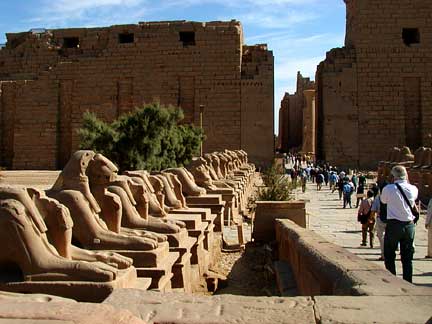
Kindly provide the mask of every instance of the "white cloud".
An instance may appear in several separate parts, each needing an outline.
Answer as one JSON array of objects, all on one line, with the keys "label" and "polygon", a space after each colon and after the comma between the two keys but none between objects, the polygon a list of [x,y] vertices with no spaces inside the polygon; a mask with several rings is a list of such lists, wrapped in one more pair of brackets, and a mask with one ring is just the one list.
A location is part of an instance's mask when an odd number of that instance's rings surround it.
[{"label": "white cloud", "polygon": [[301,59],[296,58],[298,57],[286,58],[283,62],[279,63],[275,71],[275,81],[282,83],[289,83],[290,87],[285,90],[291,93],[295,93],[295,81],[297,76],[297,72],[300,71],[304,77],[309,77],[314,80],[317,65],[323,60],[325,59],[325,53],[321,56],[312,57]]},{"label": "white cloud", "polygon": [[305,5],[320,2],[317,0],[271,0],[267,1],[259,0],[244,0],[247,2],[254,3],[252,4],[259,5],[268,6],[281,5],[285,5],[289,4],[294,5]]},{"label": "white cloud", "polygon": [[312,20],[317,18],[317,15],[311,12],[300,12],[292,10],[285,12],[263,12],[258,10],[244,14],[239,14],[236,18],[241,21],[244,25],[249,24],[260,27],[268,29],[285,29],[293,25],[293,24],[297,24]]},{"label": "white cloud", "polygon": [[321,52],[322,48],[328,48],[328,46],[342,45],[344,41],[344,34],[334,34],[328,33],[308,35],[294,35],[285,30],[280,32],[260,34],[254,36],[246,37],[246,43],[259,43],[264,42],[270,45],[271,49],[281,50],[282,54],[287,55],[288,52],[294,52],[307,49]]},{"label": "white cloud", "polygon": [[58,0],[48,8],[48,11],[56,12],[79,11],[104,7],[111,6],[126,6],[130,7],[135,6],[143,2],[142,0]]},{"label": "white cloud", "polygon": [[63,27],[67,27],[73,24],[79,24],[88,27],[100,24],[110,24],[119,23],[127,18],[129,23],[131,17],[136,17],[137,9],[142,9],[148,0],[59,0],[55,1],[47,0],[43,0],[42,5],[39,9],[36,16],[29,20],[31,22],[43,23],[45,27],[52,28]]},{"label": "white cloud", "polygon": [[53,23],[54,22],[64,25],[73,20],[90,20],[99,14],[103,14],[107,17],[102,21],[109,21],[109,17],[115,17],[117,12],[124,13],[123,19],[131,22],[131,17],[142,17],[147,14],[164,12],[171,9],[184,8],[207,5],[218,5],[222,8],[229,9],[234,12],[235,18],[243,22],[266,28],[285,28],[290,25],[299,23],[317,18],[312,5],[306,10],[300,10],[299,5],[303,8],[307,5],[320,2],[317,0],[275,0],[271,1],[249,0],[234,0],[230,1],[222,0],[163,0],[159,1],[141,0],[59,0],[55,1],[49,0],[42,0],[42,5],[37,17],[33,18],[32,21]]},{"label": "white cloud", "polygon": [[[289,5],[302,6],[321,2],[318,0],[259,0],[233,0],[229,1],[225,0],[184,0],[180,3],[193,4],[193,5],[206,3],[220,4],[225,6],[234,7],[241,7],[248,6],[252,5],[256,7],[274,8],[276,6],[284,6]],[[176,2],[176,0],[168,0],[168,2]]]}]

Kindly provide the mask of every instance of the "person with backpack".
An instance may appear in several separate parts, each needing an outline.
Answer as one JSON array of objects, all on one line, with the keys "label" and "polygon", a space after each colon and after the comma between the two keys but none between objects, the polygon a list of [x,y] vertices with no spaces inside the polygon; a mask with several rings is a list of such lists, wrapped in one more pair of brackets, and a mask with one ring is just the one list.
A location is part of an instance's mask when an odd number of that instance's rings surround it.
[{"label": "person with backpack", "polygon": [[312,184],[313,183],[315,183],[315,178],[317,173],[316,172],[316,168],[315,170],[314,166],[312,166],[310,172],[310,176]]},{"label": "person with backpack", "polygon": [[343,178],[339,177],[338,180],[337,185],[339,196],[339,200],[343,199],[342,198],[343,192],[344,181]]},{"label": "person with backpack", "polygon": [[326,186],[328,185],[329,179],[329,172],[325,166],[324,169],[322,173],[324,177],[324,181]]},{"label": "person with backpack", "polygon": [[297,185],[297,181],[298,173],[295,167],[291,169],[291,180],[295,188]]},{"label": "person with backpack", "polygon": [[331,189],[333,194],[334,191],[336,186],[337,180],[337,176],[335,172],[333,171],[331,171],[329,177],[330,191]]},{"label": "person with backpack", "polygon": [[353,191],[353,187],[348,181],[344,181],[343,184],[342,190],[343,196],[343,208],[346,208],[346,205],[349,204],[350,208],[352,208],[351,197]]},{"label": "person with backpack", "polygon": [[387,204],[387,222],[384,240],[384,250],[385,266],[392,274],[396,275],[396,269],[395,262],[397,245],[400,244],[400,251],[403,273],[403,279],[412,283],[412,276],[413,268],[412,263],[414,252],[415,226],[419,218],[415,203],[418,197],[418,188],[408,182],[408,176],[405,166],[397,165],[392,168],[391,173],[394,180],[393,184],[389,184],[383,188],[381,195],[381,203]]},{"label": "person with backpack", "polygon": [[369,238],[370,248],[373,248],[374,238],[375,217],[371,212],[372,208],[373,198],[373,193],[370,189],[367,193],[367,198],[362,201],[359,208],[358,213],[358,220],[362,225],[362,241],[361,246],[367,246],[367,234],[369,231]]},{"label": "person with backpack", "polygon": [[306,171],[304,170],[303,169],[301,176],[301,180],[302,192],[304,193],[306,191],[307,175]]},{"label": "person with backpack", "polygon": [[367,180],[365,175],[361,173],[360,172],[358,179],[358,184],[364,184],[362,185],[366,187]]},{"label": "person with backpack", "polygon": [[357,200],[356,203],[356,208],[358,208],[360,201],[363,201],[364,193],[365,188],[364,188],[363,184],[359,184],[357,188],[356,195]]},{"label": "person with backpack", "polygon": [[[372,205],[371,211],[376,221],[375,228],[376,235],[378,239],[380,246],[380,254],[379,261],[384,261],[384,235],[386,226],[387,216],[387,205],[382,203],[381,204],[379,192],[378,191]],[[387,184],[382,184],[381,191],[385,186]]]},{"label": "person with backpack", "polygon": [[324,180],[324,176],[321,170],[317,173],[316,177],[317,191],[321,191]]},{"label": "person with backpack", "polygon": [[358,184],[358,178],[355,172],[354,172],[351,178],[351,180],[354,185],[354,190],[357,190]]}]

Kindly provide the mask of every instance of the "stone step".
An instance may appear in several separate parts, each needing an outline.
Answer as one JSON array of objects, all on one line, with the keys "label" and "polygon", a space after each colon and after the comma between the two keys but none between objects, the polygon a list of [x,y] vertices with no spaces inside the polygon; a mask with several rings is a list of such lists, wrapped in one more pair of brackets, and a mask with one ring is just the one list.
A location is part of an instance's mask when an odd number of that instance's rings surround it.
[{"label": "stone step", "polygon": [[133,288],[144,290],[148,290],[150,288],[152,280],[151,278],[141,277],[139,278],[137,278],[135,284]]},{"label": "stone step", "polygon": [[188,236],[187,237],[185,240],[183,240],[180,247],[170,247],[170,251],[173,252],[179,252],[179,257],[178,261],[180,261],[183,255],[186,253],[190,252],[195,244],[197,243],[197,238]]},{"label": "stone step", "polygon": [[133,259],[134,260],[133,265],[138,268],[157,267],[169,254],[169,246],[168,242],[160,242],[157,249],[146,251],[124,250],[118,250],[112,251]]},{"label": "stone step", "polygon": [[[203,234],[204,234],[208,227],[208,223],[207,222],[203,222],[199,224],[200,225],[192,229],[189,229],[188,232],[190,236],[198,238]],[[203,238],[204,240],[204,237]]]},{"label": "stone step", "polygon": [[176,233],[165,233],[163,234],[167,236],[170,248],[173,247],[179,247],[185,239],[187,239],[188,236],[187,229],[182,229],[180,232]]},{"label": "stone step", "polygon": [[221,195],[204,195],[202,196],[190,196],[186,197],[186,201],[187,205],[194,205],[198,204],[203,205],[222,204],[222,199]]},{"label": "stone step", "polygon": [[168,214],[167,218],[173,220],[183,221],[186,225],[187,230],[198,228],[200,226],[201,222],[201,215],[195,214],[196,215],[190,214]]},{"label": "stone step", "polygon": [[188,208],[186,209],[178,209],[170,210],[169,214],[199,214],[202,216],[202,220],[204,220],[208,217],[206,216],[211,214],[211,210],[208,208]]},{"label": "stone step", "polygon": [[214,220],[215,227],[215,231],[217,232],[221,232],[223,227],[223,223],[222,221],[225,209],[224,204],[220,203],[222,204],[188,204],[190,207],[195,208],[208,208],[211,210],[211,214],[215,215],[216,217]]},{"label": "stone step", "polygon": [[[163,291],[168,285],[166,281],[168,280],[170,281],[173,276],[172,269],[179,257],[179,252],[169,252],[169,254],[157,267],[145,268],[146,267],[137,268],[138,277],[148,277],[152,278],[152,282],[149,289],[157,289]],[[171,284],[169,284],[169,288],[171,288]]]},{"label": "stone step", "polygon": [[209,223],[205,231],[204,247],[207,251],[211,252],[212,244],[214,237],[214,230],[215,226],[213,223]]},{"label": "stone step", "polygon": [[179,261],[174,264],[172,270],[173,276],[171,279],[171,284],[172,288],[180,288],[184,290],[182,291],[188,292],[192,292],[191,273],[191,265],[190,261],[192,254],[188,252],[183,254]]},{"label": "stone step", "polygon": [[160,278],[159,282],[157,287],[152,287],[151,285],[150,289],[155,291],[162,292],[166,292],[171,291],[172,287],[171,286],[171,281],[174,275],[172,274],[174,273],[170,273]]}]

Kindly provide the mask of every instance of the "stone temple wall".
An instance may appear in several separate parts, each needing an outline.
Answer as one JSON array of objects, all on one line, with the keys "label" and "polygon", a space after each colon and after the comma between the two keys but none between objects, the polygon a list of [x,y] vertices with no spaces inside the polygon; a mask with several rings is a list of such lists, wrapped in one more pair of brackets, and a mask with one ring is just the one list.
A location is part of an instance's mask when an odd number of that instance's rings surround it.
[{"label": "stone temple wall", "polygon": [[286,92],[282,100],[281,101],[279,112],[279,122],[278,143],[278,147],[277,147],[280,152],[286,152],[288,148],[289,134],[289,93]]},{"label": "stone temple wall", "polygon": [[[242,148],[249,153],[249,158],[253,161],[268,161],[268,157],[272,157],[275,151],[274,138],[274,109],[269,107],[274,107],[274,64],[273,55],[267,49],[267,45],[257,45],[255,46],[243,46],[242,70],[241,93],[241,140]],[[272,138],[270,143],[270,134],[272,134]]]},{"label": "stone temple wall", "polygon": [[305,99],[303,94],[304,90],[314,89],[314,82],[309,80],[310,78],[303,77],[299,71],[297,74],[297,81],[296,92],[291,95],[286,93],[282,101],[281,100],[280,115],[283,117],[279,119],[279,137],[281,138],[280,149],[283,152],[287,152],[291,149],[297,148],[301,150],[303,139],[303,111],[305,104]]},{"label": "stone temple wall", "polygon": [[249,152],[250,159],[259,164],[270,163],[273,156],[273,54],[263,45],[249,47],[243,45],[243,34],[241,25],[238,21],[202,23],[198,22],[174,21],[144,23],[97,28],[38,30],[7,35],[7,46],[0,51],[0,123],[1,127],[0,164],[7,167],[18,169],[28,168],[53,169],[62,167],[79,145],[77,130],[82,125],[82,114],[86,111],[91,111],[104,120],[110,121],[144,103],[158,102],[182,107],[185,113],[185,122],[199,125],[199,106],[205,105],[203,123],[207,139],[204,144],[204,151],[242,148]]},{"label": "stone temple wall", "polygon": [[319,157],[327,160],[331,163],[356,167],[375,167],[377,161],[385,159],[385,155],[390,147],[407,145],[413,150],[427,143],[432,126],[432,2],[421,0],[362,0],[345,0],[347,7],[347,25],[345,47],[328,51],[326,59],[319,66],[317,73],[318,136]]}]

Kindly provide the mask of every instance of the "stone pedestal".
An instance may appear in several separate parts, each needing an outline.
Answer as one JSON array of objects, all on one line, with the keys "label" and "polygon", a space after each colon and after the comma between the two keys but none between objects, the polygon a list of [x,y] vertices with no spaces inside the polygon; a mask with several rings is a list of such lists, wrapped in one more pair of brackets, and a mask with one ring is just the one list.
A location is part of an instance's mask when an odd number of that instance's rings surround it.
[{"label": "stone pedestal", "polygon": [[208,252],[204,248],[205,231],[207,230],[208,226],[208,222],[202,222],[202,216],[198,214],[176,214],[172,215],[168,214],[168,219],[183,221],[186,225],[189,235],[197,240],[196,241],[191,250],[191,265],[199,265],[200,275],[204,275],[208,268],[209,260]]},{"label": "stone pedestal", "polygon": [[256,201],[257,206],[254,219],[252,238],[256,241],[270,242],[276,239],[275,234],[275,219],[289,219],[305,229],[308,223],[305,207],[305,202],[301,201]]},{"label": "stone pedestal", "polygon": [[[60,275],[58,281],[39,281],[35,280],[31,281],[10,281],[0,283],[0,290],[19,293],[33,293],[48,294],[72,299],[83,302],[101,302],[107,298],[112,293],[114,289],[121,288],[133,288],[137,287],[137,270],[133,267],[123,270],[119,270],[116,279],[110,282],[71,281],[62,281]],[[146,278],[140,281],[140,289],[147,289],[150,285],[150,278]]]},{"label": "stone pedestal", "polygon": [[[207,227],[205,228],[204,233],[205,234],[203,243],[204,245],[204,249],[210,253],[208,254],[212,255],[215,226],[214,221],[216,220],[217,216],[211,213],[210,209],[206,208],[190,208],[186,209],[171,210],[169,215],[182,215],[186,214],[195,215],[200,215],[201,221],[207,223]],[[213,264],[214,260],[210,255],[209,262],[209,265]]]},{"label": "stone pedestal", "polygon": [[177,252],[179,253],[179,258],[173,266],[172,270],[173,274],[171,281],[172,288],[177,289],[181,289],[185,292],[192,292],[192,282],[191,267],[191,263],[192,251],[197,242],[196,238],[188,236],[182,243],[180,247],[176,247],[170,248],[170,251]]},{"label": "stone pedestal", "polygon": [[222,200],[220,195],[207,195],[205,196],[191,197],[186,197],[186,201],[188,206],[194,208],[199,208],[210,209],[211,213],[217,217],[214,219],[215,229],[213,229],[217,232],[221,232],[223,227],[224,204]]},{"label": "stone pedestal", "polygon": [[172,268],[179,258],[180,254],[179,252],[170,252],[168,242],[159,243],[158,249],[146,251],[119,250],[115,252],[131,258],[134,260],[134,265],[137,269],[138,277],[146,277],[152,279],[150,289],[157,289],[163,291],[169,291],[171,288],[171,278],[173,277]]}]

